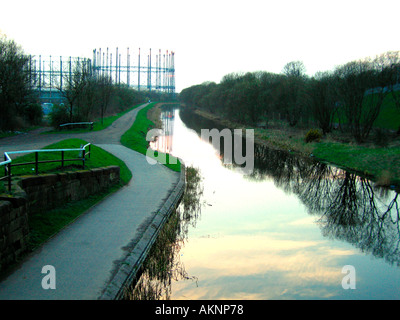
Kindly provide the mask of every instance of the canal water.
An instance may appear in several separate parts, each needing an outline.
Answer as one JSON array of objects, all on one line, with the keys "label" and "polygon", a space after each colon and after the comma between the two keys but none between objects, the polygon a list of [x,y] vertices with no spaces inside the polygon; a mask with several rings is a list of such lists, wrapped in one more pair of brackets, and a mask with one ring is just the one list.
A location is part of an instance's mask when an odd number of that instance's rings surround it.
[{"label": "canal water", "polygon": [[187,228],[186,240],[181,242],[175,254],[186,275],[170,282],[170,299],[390,299],[400,299],[400,235],[398,194],[393,190],[378,188],[371,182],[356,175],[313,160],[299,157],[286,152],[272,150],[256,145],[254,169],[250,174],[246,174],[237,166],[223,163],[220,150],[215,149],[209,141],[201,140],[200,129],[223,128],[188,111],[176,110],[162,112],[165,137],[158,141],[160,149],[164,148],[184,161],[186,165],[198,168],[202,179],[202,193],[199,199],[200,211]]}]

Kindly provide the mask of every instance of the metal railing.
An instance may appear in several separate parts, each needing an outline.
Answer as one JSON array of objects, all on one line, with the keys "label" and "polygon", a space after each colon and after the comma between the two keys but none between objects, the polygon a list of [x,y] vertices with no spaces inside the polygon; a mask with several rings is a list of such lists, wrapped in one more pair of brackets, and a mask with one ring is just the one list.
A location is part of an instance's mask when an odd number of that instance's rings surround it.
[{"label": "metal railing", "polygon": [[[39,163],[46,163],[61,162],[61,167],[64,167],[64,163],[70,161],[82,161],[82,167],[85,168],[86,157],[90,158],[91,148],[91,144],[89,143],[83,146],[82,144],[80,148],[70,149],[52,149],[30,150],[14,151],[8,152],[4,152],[4,161],[0,162],[0,166],[4,166],[5,170],[5,176],[0,178],[0,181],[7,179],[8,183],[8,187],[9,193],[11,190],[12,174],[11,169],[12,167],[19,166],[30,165],[35,164],[35,173],[38,174],[39,172]],[[25,153],[35,153],[35,161],[31,162],[20,163],[16,163],[12,164],[12,160],[10,155],[15,154],[22,154]],[[44,153],[46,152],[60,152],[60,159],[48,160],[43,160],[39,161],[39,153]],[[65,153],[70,151],[79,151],[78,158],[65,158]],[[88,152],[85,150],[88,146]]]},{"label": "metal railing", "polygon": [[92,131],[94,122],[77,122],[75,123],[67,123],[59,125],[60,129],[62,127],[75,126],[86,125],[90,125],[90,131],[91,129]]}]

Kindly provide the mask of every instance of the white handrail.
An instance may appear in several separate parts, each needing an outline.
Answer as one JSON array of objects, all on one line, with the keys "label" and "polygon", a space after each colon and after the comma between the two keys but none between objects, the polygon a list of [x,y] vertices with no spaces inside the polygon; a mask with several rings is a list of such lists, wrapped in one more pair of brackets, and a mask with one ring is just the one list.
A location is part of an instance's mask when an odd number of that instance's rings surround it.
[{"label": "white handrail", "polygon": [[48,149],[30,150],[12,151],[4,152],[4,157],[5,155],[6,160],[0,162],[0,166],[8,164],[12,162],[12,160],[10,157],[11,154],[33,153],[38,152],[49,152],[76,151],[85,151],[86,147],[92,144],[88,143],[87,144],[81,147],[82,148],[66,149]]}]

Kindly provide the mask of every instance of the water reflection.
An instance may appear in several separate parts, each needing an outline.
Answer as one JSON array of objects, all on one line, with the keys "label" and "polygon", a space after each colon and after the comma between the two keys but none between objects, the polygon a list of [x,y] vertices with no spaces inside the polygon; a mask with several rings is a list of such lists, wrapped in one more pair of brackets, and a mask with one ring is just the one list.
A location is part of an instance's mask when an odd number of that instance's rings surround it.
[{"label": "water reflection", "polygon": [[[174,299],[366,299],[374,298],[400,299],[399,251],[400,239],[398,194],[391,190],[374,187],[373,183],[354,174],[310,159],[296,156],[288,152],[272,150],[260,145],[255,146],[255,168],[251,175],[244,176],[233,166],[222,165],[220,154],[224,149],[223,144],[219,151],[200,139],[200,129],[210,128],[224,129],[213,122],[186,112],[174,111],[173,118],[164,119],[172,128],[173,136],[169,141],[172,152],[189,164],[193,164],[201,169],[202,180],[201,200],[185,219],[185,224],[178,228],[185,235],[184,240],[177,242],[178,257],[189,274],[196,277],[199,281],[185,281],[185,275],[178,281],[171,281],[170,296]],[[357,290],[345,290],[341,289],[342,267],[348,264],[355,265],[357,272]]]},{"label": "water reflection", "polygon": [[154,137],[154,141],[151,141],[149,145],[153,149],[165,153],[171,153],[172,155],[173,149],[172,150],[173,145],[172,142],[174,129],[175,107],[167,105],[163,105],[162,108],[161,121],[162,119],[163,128],[159,128],[160,130],[160,136]]},{"label": "water reflection", "polygon": [[[298,156],[285,151],[273,150],[265,146],[256,144],[254,149],[255,155],[255,167],[249,178],[258,181],[272,179],[277,187],[282,188],[285,192],[295,194],[307,208],[310,214],[320,216],[318,220],[323,236],[344,240],[358,248],[363,252],[370,253],[376,257],[383,258],[388,262],[400,266],[400,237],[398,193],[389,189],[380,187],[374,187],[372,182],[355,174],[311,159]],[[181,112],[181,118],[189,127],[197,129],[219,127],[214,122],[197,116],[188,112]],[[223,152],[224,148],[218,151]]]},{"label": "water reflection", "polygon": [[374,187],[372,182],[357,175],[319,162],[285,153],[271,150],[262,146],[256,146],[257,152],[257,164],[253,177],[257,179],[272,178],[276,185],[288,192],[294,193],[306,206],[309,213],[320,216],[318,221],[324,236],[344,240],[358,248],[363,252],[370,253],[376,257],[383,258],[388,262],[400,266],[400,256],[399,252],[400,238],[398,193],[381,187]]},{"label": "water reflection", "polygon": [[187,240],[189,227],[195,227],[197,219],[200,217],[202,204],[201,199],[203,193],[202,180],[198,169],[190,167],[186,168],[186,183],[184,196],[179,206],[174,211],[162,229],[159,235],[143,265],[139,276],[126,291],[125,296],[125,300],[158,300],[169,299],[171,294],[171,281],[188,280],[196,282],[198,278],[189,275],[180,259],[180,251]]}]

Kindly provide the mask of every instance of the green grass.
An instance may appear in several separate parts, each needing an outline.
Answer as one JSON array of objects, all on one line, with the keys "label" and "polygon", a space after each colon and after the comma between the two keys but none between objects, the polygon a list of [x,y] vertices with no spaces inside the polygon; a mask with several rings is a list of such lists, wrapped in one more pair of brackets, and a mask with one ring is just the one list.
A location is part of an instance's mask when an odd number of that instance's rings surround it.
[{"label": "green grass", "polygon": [[29,225],[30,231],[28,247],[29,251],[35,249],[56,234],[66,226],[75,220],[86,211],[109,195],[118,190],[122,184],[113,186],[107,191],[90,196],[85,199],[68,203],[58,208],[35,214],[29,217]]},{"label": "green grass", "polygon": [[315,157],[323,161],[331,163],[343,168],[353,170],[362,173],[367,176],[372,178],[376,181],[383,184],[400,184],[400,166],[398,165],[400,162],[400,146],[398,146],[387,148],[374,148],[358,145],[354,145],[332,142],[323,142],[319,143],[315,143],[313,153]]},{"label": "green grass", "polygon": [[[397,130],[400,126],[400,109],[397,108],[393,97],[393,93],[389,93],[383,100],[380,112],[377,118],[374,123],[373,127],[392,130]],[[347,124],[347,119],[345,114],[343,110],[339,110],[339,114],[336,114],[334,121],[335,123],[341,122],[341,124]],[[398,91],[396,94],[399,95]],[[367,96],[369,97],[373,95]],[[341,119],[339,122],[339,118]],[[368,100],[363,100],[366,101]]]},{"label": "green grass", "polygon": [[374,124],[375,127],[379,127],[384,129],[397,130],[400,126],[400,109],[397,108],[391,93],[385,99],[383,102],[382,108],[378,117]]},{"label": "green grass", "polygon": [[[136,119],[134,123],[130,129],[122,135],[121,140],[122,145],[145,155],[147,151],[149,143],[146,139],[146,135],[149,129],[154,128],[154,123],[147,118],[147,112],[150,108],[154,107],[156,103],[152,103],[147,106],[138,112]],[[167,164],[164,165],[175,171],[180,172],[181,166],[180,161],[174,157],[173,157],[166,153]],[[172,161],[178,164],[170,164],[169,161],[170,157],[178,161]],[[155,156],[159,155],[156,151]]]},{"label": "green grass", "polygon": [[[85,162],[85,168],[89,169],[113,165],[120,166],[120,183],[113,186],[104,192],[93,195],[85,199],[68,203],[58,208],[40,213],[36,213],[29,217],[30,238],[28,246],[31,251],[43,243],[94,205],[110,194],[129,182],[132,177],[132,174],[124,162],[106,151],[92,144],[91,149],[91,157]],[[48,173],[61,172],[66,170],[70,171],[76,169],[81,170],[82,161],[75,162],[77,163],[72,162],[76,167],[69,166],[64,169],[60,168],[60,163],[39,164],[39,173]],[[88,143],[80,139],[67,139],[45,147],[44,149],[54,149],[77,148]],[[14,167],[12,171],[14,175],[22,175],[31,174],[33,167]],[[40,154],[39,160],[51,160],[60,158],[60,153],[46,153]],[[20,163],[34,161],[34,155],[28,154],[13,160],[13,163]],[[77,151],[69,152],[69,155],[76,156]]]},{"label": "green grass", "polygon": [[[90,158],[87,158],[85,162],[85,168],[89,169],[112,165],[116,165],[120,167],[120,177],[122,184],[127,184],[132,177],[132,174],[124,162],[113,155],[94,145],[91,145],[91,151]],[[39,173],[60,172],[67,169],[70,170],[70,165],[82,166],[82,161],[77,161],[75,162],[65,162],[66,169],[61,169],[61,162],[39,164]],[[42,149],[71,149],[80,148],[81,145],[87,145],[86,141],[79,139],[67,139],[47,146]],[[12,174],[20,176],[23,175],[29,175],[35,173],[34,169],[34,165],[29,165],[23,166],[12,167]],[[44,160],[52,160],[61,159],[61,152],[44,152],[39,154],[39,161]],[[35,154],[28,154],[17,158],[12,161],[12,164],[31,162],[35,161]],[[72,151],[68,152],[65,152],[64,158],[77,158],[79,151]],[[82,168],[77,167],[81,170]]]},{"label": "green grass", "polygon": [[87,126],[80,128],[72,129],[54,130],[46,132],[43,134],[65,133],[65,134],[72,133],[78,133],[92,131],[100,131],[109,127],[112,123],[125,114],[138,107],[144,103],[140,103],[136,105],[115,115],[106,117],[103,118],[103,123],[101,123],[101,118],[95,120],[93,125],[93,129],[91,131],[89,126]]}]

